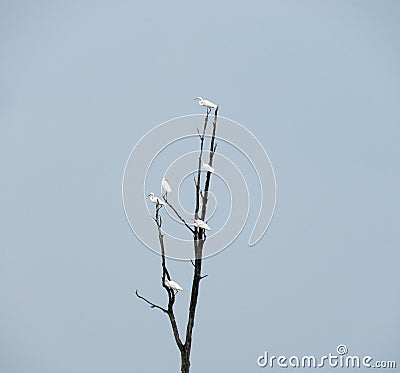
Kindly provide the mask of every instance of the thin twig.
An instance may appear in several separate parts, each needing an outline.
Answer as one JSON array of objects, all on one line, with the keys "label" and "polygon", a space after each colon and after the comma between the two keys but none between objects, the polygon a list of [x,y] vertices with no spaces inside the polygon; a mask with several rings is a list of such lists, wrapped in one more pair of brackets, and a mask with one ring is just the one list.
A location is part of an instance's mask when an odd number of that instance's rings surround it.
[{"label": "thin twig", "polygon": [[152,307],[150,308],[155,308],[159,309],[165,313],[168,313],[168,310],[160,306],[155,304],[148,300],[144,297],[139,294],[137,289],[135,292],[135,293],[137,297],[141,299],[147,303]]},{"label": "thin twig", "polygon": [[196,128],[197,130],[198,135],[201,140],[203,137],[204,136],[200,135],[200,132],[198,128]]}]

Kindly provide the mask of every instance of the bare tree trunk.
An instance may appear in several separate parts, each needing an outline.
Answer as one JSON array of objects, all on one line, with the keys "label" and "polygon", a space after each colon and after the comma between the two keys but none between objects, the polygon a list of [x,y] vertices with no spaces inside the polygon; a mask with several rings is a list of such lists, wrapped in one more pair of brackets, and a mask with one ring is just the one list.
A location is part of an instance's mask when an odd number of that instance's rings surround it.
[{"label": "bare tree trunk", "polygon": [[181,352],[181,373],[189,373],[190,369],[190,351],[187,351],[186,349],[182,351]]},{"label": "bare tree trunk", "polygon": [[[162,220],[159,212],[162,205],[156,204],[156,211],[154,220],[157,226],[162,260],[162,273],[161,282],[168,295],[168,307],[164,308],[149,301],[143,297],[136,290],[136,295],[147,303],[153,308],[157,308],[168,315],[176,343],[181,355],[181,373],[189,373],[190,369],[190,356],[191,352],[193,331],[195,320],[196,309],[199,295],[200,286],[200,282],[205,276],[201,275],[204,244],[206,240],[204,229],[197,227],[192,229],[167,200],[166,195],[162,197],[166,203],[174,212],[177,216],[193,234],[194,254],[194,262],[192,262],[194,268],[192,285],[185,340],[184,343],[180,337],[175,317],[173,308],[175,301],[175,292],[165,285],[165,279],[171,280],[166,264],[164,241],[164,236],[161,229],[162,225]],[[200,199],[202,201],[200,219],[204,220],[206,216],[208,198],[211,176],[211,172],[207,172],[204,191],[201,190],[201,172],[203,151],[205,135],[209,116],[211,109],[207,109],[207,114],[205,118],[202,134],[199,133],[200,141],[200,151],[198,165],[197,180],[195,180],[196,192],[196,201],[194,214],[196,219],[199,219],[200,205]],[[216,148],[215,141],[218,107],[214,111],[214,119],[209,154],[209,165],[212,166],[213,158]]]},{"label": "bare tree trunk", "polygon": [[[186,337],[184,345],[185,352],[182,356],[182,367],[188,368],[185,372],[183,369],[181,373],[188,373],[190,365],[190,356],[191,350],[193,329],[195,320],[195,316],[199,293],[201,279],[205,277],[201,276],[203,248],[206,239],[204,233],[204,229],[198,228],[197,227],[194,239],[194,254],[195,252],[194,269],[191,297],[189,308],[188,325],[187,323]],[[198,177],[196,185],[196,204],[195,215],[197,218],[199,212],[200,204],[199,205],[200,196],[202,196],[202,204],[201,219],[205,220],[208,198],[208,194],[211,176],[211,172],[207,172],[207,175],[203,195],[201,192],[200,185],[201,163],[202,163],[203,147],[204,138],[208,120],[209,110],[205,119],[202,137],[200,137],[201,145],[198,166]],[[215,140],[218,106],[215,110],[212,135],[211,139],[209,161],[210,166],[212,166],[213,156],[216,149]]]}]

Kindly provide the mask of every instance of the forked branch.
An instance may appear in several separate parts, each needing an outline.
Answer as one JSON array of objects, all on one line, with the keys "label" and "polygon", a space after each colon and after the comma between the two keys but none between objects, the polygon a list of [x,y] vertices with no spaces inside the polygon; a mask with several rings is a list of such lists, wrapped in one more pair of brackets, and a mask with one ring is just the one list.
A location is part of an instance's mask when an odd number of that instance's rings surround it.
[{"label": "forked branch", "polygon": [[[184,346],[184,352],[181,357],[182,361],[181,372],[188,372],[190,364],[190,357],[192,340],[192,336],[198,299],[200,286],[200,281],[208,275],[201,275],[203,246],[205,242],[205,235],[204,229],[197,228],[194,240],[194,263],[191,261],[194,266],[193,280],[192,285],[188,319],[186,330],[186,336]],[[202,162],[204,139],[209,114],[211,110],[207,110],[207,115],[205,119],[202,136],[200,138],[200,153],[198,163],[196,190],[196,199],[195,218],[198,218],[200,206],[200,197],[202,197],[202,204],[201,219],[204,220],[206,214],[208,191],[210,183],[211,172],[208,172],[204,189],[204,193],[201,192],[200,183],[201,168]],[[215,149],[215,140],[218,106],[215,110],[212,135],[210,146],[210,155],[209,164],[212,165],[213,156]]]},{"label": "forked branch", "polygon": [[[175,214],[178,218],[193,235],[194,255],[194,260],[190,260],[193,266],[193,277],[185,339],[182,343],[178,329],[173,307],[176,299],[174,290],[168,287],[165,282],[166,279],[172,280],[167,268],[164,240],[164,235],[162,232],[162,219],[160,213],[161,205],[157,203],[156,207],[154,220],[157,226],[159,241],[161,252],[161,262],[162,270],[161,283],[168,296],[168,306],[165,308],[154,303],[139,294],[138,290],[136,290],[136,296],[154,308],[158,309],[168,315],[175,340],[181,354],[181,373],[188,373],[190,368],[190,359],[192,340],[192,336],[201,280],[209,275],[201,275],[202,267],[202,260],[203,248],[206,238],[204,229],[198,227],[192,228],[184,219],[167,199],[167,194],[163,198],[165,203]],[[201,178],[202,162],[204,143],[208,120],[211,109],[207,108],[207,113],[205,117],[202,133],[197,129],[200,141],[200,152],[198,160],[197,179],[194,175],[194,180],[196,193],[195,195],[196,201],[194,213],[195,219],[205,220],[211,176],[212,172],[207,172],[204,188],[201,188]],[[212,167],[213,157],[217,147],[215,141],[218,107],[216,107],[214,113],[213,127],[209,151],[209,160],[208,164]],[[201,212],[200,209],[200,199],[201,201]]]}]

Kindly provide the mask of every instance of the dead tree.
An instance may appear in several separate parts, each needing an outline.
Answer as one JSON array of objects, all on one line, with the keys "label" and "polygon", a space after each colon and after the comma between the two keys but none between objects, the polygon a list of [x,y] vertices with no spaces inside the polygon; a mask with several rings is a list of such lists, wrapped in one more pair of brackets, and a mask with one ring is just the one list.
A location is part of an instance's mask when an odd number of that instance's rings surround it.
[{"label": "dead tree", "polygon": [[[171,325],[175,341],[181,356],[181,373],[188,373],[190,369],[190,358],[195,318],[201,280],[208,275],[202,275],[202,268],[203,250],[206,239],[205,230],[199,227],[191,227],[182,217],[167,199],[167,195],[163,195],[163,199],[166,204],[175,214],[192,234],[193,238],[194,261],[192,261],[193,267],[193,276],[185,337],[180,336],[174,312],[174,305],[176,298],[176,294],[174,290],[165,285],[165,279],[172,280],[167,268],[164,241],[164,236],[162,232],[162,219],[160,213],[161,205],[157,204],[155,210],[155,215],[154,220],[156,224],[158,232],[159,243],[161,251],[161,263],[162,269],[161,284],[168,296],[168,305],[164,307],[155,304],[139,294],[138,290],[136,290],[137,297],[149,304],[151,308],[155,308],[160,310],[167,315]],[[206,132],[209,116],[211,109],[207,109],[207,113],[205,118],[202,132],[198,131],[200,142],[200,151],[198,160],[197,177],[194,178],[195,186],[195,206],[194,215],[195,219],[200,219],[204,221],[206,217],[208,197],[212,172],[207,172],[203,190],[201,187],[201,171],[203,156],[204,141],[206,137]],[[214,154],[217,147],[215,140],[217,122],[218,106],[214,112],[212,133],[210,143],[208,164],[212,167]]]}]

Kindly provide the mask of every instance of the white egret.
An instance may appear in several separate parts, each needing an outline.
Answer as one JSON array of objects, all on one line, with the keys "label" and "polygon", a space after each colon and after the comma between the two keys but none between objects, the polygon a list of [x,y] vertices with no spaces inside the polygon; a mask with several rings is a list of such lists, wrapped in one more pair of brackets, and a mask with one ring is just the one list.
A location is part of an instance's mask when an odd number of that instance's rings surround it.
[{"label": "white egret", "polygon": [[204,99],[201,97],[197,97],[193,99],[199,101],[199,105],[203,106],[207,108],[214,108],[214,109],[218,108],[218,105],[208,100]]},{"label": "white egret", "polygon": [[162,179],[162,187],[167,193],[171,193],[172,191],[172,189],[169,184],[167,179],[164,176]]},{"label": "white egret", "polygon": [[155,196],[153,192],[151,192],[148,196],[150,200],[152,203],[162,205],[162,206],[165,205],[165,202],[161,199]]},{"label": "white egret", "polygon": [[208,164],[203,162],[202,165],[202,169],[205,171],[213,173],[215,171],[213,167],[212,167]]},{"label": "white egret", "polygon": [[165,286],[166,286],[171,289],[179,291],[183,291],[183,288],[177,283],[171,280],[167,280],[165,277]]},{"label": "white egret", "polygon": [[198,219],[192,219],[194,222],[194,226],[210,231],[211,231],[211,229],[208,225],[208,224],[203,221],[204,220]]}]

